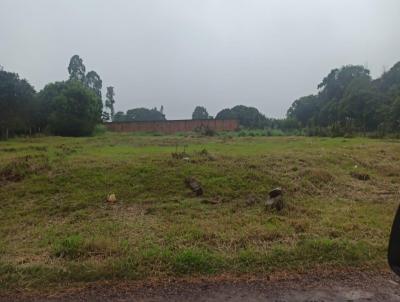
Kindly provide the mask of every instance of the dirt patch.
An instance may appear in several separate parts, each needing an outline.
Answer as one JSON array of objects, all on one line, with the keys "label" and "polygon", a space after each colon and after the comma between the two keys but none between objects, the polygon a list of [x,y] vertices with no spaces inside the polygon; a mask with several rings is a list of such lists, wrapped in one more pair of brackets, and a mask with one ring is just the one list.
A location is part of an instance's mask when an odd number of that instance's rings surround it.
[{"label": "dirt patch", "polygon": [[370,180],[370,178],[369,174],[364,173],[352,172],[349,174],[354,178],[362,181],[366,181]]},{"label": "dirt patch", "polygon": [[287,275],[283,274],[273,277],[261,278],[250,278],[218,277],[203,279],[173,279],[163,282],[158,281],[114,283],[93,283],[83,288],[44,295],[37,293],[19,293],[18,297],[9,295],[0,296],[1,301],[133,301],[280,301],[284,302],[297,301],[400,301],[400,294],[399,279],[389,272],[322,272],[316,273]]}]

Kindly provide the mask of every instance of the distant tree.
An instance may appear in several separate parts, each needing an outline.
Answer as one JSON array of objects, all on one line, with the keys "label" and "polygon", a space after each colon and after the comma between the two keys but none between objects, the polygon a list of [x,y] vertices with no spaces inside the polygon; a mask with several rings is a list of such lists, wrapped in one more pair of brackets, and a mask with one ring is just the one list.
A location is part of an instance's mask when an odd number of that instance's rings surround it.
[{"label": "distant tree", "polygon": [[194,112],[192,114],[192,119],[195,120],[202,120],[209,119],[210,117],[205,107],[200,106],[196,106],[198,107],[195,107]]},{"label": "distant tree", "polygon": [[105,105],[110,111],[111,120],[114,120],[114,106],[115,102],[114,95],[115,97],[114,87],[110,86],[106,88],[107,89]]},{"label": "distant tree", "polygon": [[94,91],[97,96],[101,99],[102,95],[101,91],[102,87],[102,81],[99,75],[94,71],[89,71],[85,77],[85,85],[90,89]]},{"label": "distant tree", "polygon": [[400,63],[397,64],[387,72],[383,74],[381,78],[372,81],[369,70],[361,66],[348,65],[341,68],[333,69],[322,81],[318,86],[320,90],[318,94],[301,98],[295,101],[289,109],[286,117],[294,119],[299,122],[300,127],[318,128],[317,134],[322,128],[324,133],[330,133],[330,135],[341,135],[355,131],[364,133],[369,132],[378,131],[382,133],[387,131],[396,129],[396,114],[397,110],[395,103],[396,97],[400,95]]},{"label": "distant tree", "polygon": [[374,81],[374,83],[378,88],[381,91],[393,96],[394,95],[399,95],[400,85],[400,62],[398,62],[388,71],[383,74],[380,78]]},{"label": "distant tree", "polygon": [[119,111],[115,113],[113,118],[112,119],[113,122],[124,122],[128,121],[128,119],[126,115],[123,111]]},{"label": "distant tree", "polygon": [[387,121],[389,124],[392,131],[398,133],[400,132],[400,94],[399,97],[398,95],[394,101],[388,114],[388,118]]},{"label": "distant tree", "polygon": [[223,109],[219,112],[217,114],[215,118],[218,119],[236,119],[237,117],[235,113],[230,109],[228,108],[224,109]]},{"label": "distant tree", "polygon": [[70,62],[68,67],[68,71],[70,76],[70,80],[76,80],[81,82],[85,82],[86,69],[82,59],[77,55],[75,55],[71,57]]},{"label": "distant tree", "polygon": [[47,85],[39,94],[39,100],[41,104],[48,106],[49,110],[47,120],[51,133],[64,136],[84,136],[92,134],[95,127],[101,118],[102,110],[102,104],[98,102],[99,98],[91,89],[89,89],[80,82],[74,81],[60,82]]},{"label": "distant tree", "polygon": [[348,65],[338,69],[333,69],[322,81],[318,86],[318,89],[320,89],[320,96],[323,100],[334,101],[332,100],[338,101],[342,98],[347,88],[351,83],[354,79],[360,78],[370,80],[370,71],[363,66],[353,65]]},{"label": "distant tree", "polygon": [[160,113],[163,114],[164,114],[164,107],[162,104],[160,108]]},{"label": "distant tree", "polygon": [[216,115],[215,119],[238,119],[240,124],[241,125],[248,128],[262,128],[266,125],[267,121],[266,117],[262,114],[257,109],[253,107],[249,107],[242,105],[238,105],[230,109],[223,109]]},{"label": "distant tree", "polygon": [[16,132],[30,129],[34,126],[35,120],[35,111],[36,107],[35,96],[35,89],[24,79],[20,79],[18,74],[0,70],[0,120],[1,136],[8,139],[10,132]]},{"label": "distant tree", "polygon": [[129,121],[155,121],[166,120],[165,115],[163,114],[155,108],[151,109],[143,108],[134,108],[136,109],[131,109],[127,111],[126,116],[126,120]]},{"label": "distant tree", "polygon": [[287,111],[287,116],[300,122],[300,125],[303,127],[309,126],[318,112],[319,106],[319,100],[317,96],[313,95],[308,95],[310,96],[303,97],[295,101]]},{"label": "distant tree", "polygon": [[116,113],[115,113],[113,121],[116,122],[122,122],[127,121],[127,118],[125,114],[123,113],[125,112],[119,111]]}]

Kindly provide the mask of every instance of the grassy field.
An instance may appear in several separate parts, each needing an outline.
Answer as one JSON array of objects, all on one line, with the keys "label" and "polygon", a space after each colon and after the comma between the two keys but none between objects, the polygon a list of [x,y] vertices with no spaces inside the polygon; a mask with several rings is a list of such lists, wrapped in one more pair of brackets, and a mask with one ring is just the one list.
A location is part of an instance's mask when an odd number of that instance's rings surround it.
[{"label": "grassy field", "polygon": [[[398,201],[398,186],[400,179],[400,140],[285,137],[237,137],[223,136],[211,137],[157,136],[107,133],[93,138],[66,138],[52,137],[12,140],[0,143],[0,288],[4,289],[68,286],[75,283],[102,280],[132,280],[178,276],[222,274],[266,274],[285,271],[289,272],[320,268],[385,267],[387,242],[391,224]],[[277,186],[283,187],[286,207],[281,213],[265,209],[264,204],[268,191]],[[203,186],[205,196],[195,197],[183,180],[189,176],[195,177]],[[363,181],[351,176],[353,172],[369,174],[371,180]],[[108,193],[116,193],[117,202],[110,205],[106,200]],[[187,155],[175,159],[171,154],[185,150]]]}]

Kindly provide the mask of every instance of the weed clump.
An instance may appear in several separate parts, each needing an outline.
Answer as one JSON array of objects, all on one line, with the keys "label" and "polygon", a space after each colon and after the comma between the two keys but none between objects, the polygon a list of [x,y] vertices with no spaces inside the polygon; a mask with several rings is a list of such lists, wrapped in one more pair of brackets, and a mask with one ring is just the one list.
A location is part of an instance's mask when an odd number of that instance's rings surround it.
[{"label": "weed clump", "polygon": [[216,269],[215,265],[216,260],[210,252],[204,250],[194,249],[187,249],[177,254],[174,260],[173,268],[176,273],[182,274],[205,273],[213,273]]},{"label": "weed clump", "polygon": [[84,242],[83,238],[79,235],[73,235],[66,238],[55,243],[55,244],[53,252],[54,256],[62,258],[74,259],[79,258],[83,251]]},{"label": "weed clump", "polygon": [[81,235],[72,235],[63,239],[56,241],[53,246],[53,251],[52,255],[59,258],[63,258],[71,260],[88,257],[95,256],[101,256],[105,257],[114,255],[119,254],[120,249],[118,245],[113,241],[107,238],[98,238],[89,240],[85,240]]},{"label": "weed clump", "polygon": [[366,181],[370,180],[370,178],[369,174],[364,173],[352,172],[349,174],[354,178],[362,181]]},{"label": "weed clump", "polygon": [[26,177],[33,174],[37,174],[45,170],[49,169],[48,157],[42,155],[40,156],[33,156],[29,155],[23,157],[17,158],[12,161],[2,168],[0,170],[0,181],[17,182],[22,181]]},{"label": "weed clump", "polygon": [[59,149],[55,152],[57,156],[67,156],[72,154],[76,152],[77,152],[77,150],[68,146],[64,144],[62,144],[56,147]]},{"label": "weed clump", "polygon": [[301,172],[300,176],[304,177],[308,180],[313,184],[317,186],[321,186],[328,183],[333,181],[335,179],[334,178],[331,173],[327,171],[328,170],[313,168],[315,169],[307,169]]}]

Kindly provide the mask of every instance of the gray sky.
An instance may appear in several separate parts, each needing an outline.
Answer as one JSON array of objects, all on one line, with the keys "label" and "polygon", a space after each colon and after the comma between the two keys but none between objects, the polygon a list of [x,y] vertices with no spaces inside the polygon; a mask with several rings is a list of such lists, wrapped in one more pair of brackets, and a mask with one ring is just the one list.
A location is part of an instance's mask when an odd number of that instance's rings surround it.
[{"label": "gray sky", "polygon": [[270,117],[282,117],[295,98],[315,92],[317,84],[333,68],[348,64],[358,64],[367,65],[375,78],[400,59],[400,0],[111,0],[0,0],[0,64],[7,70],[17,72],[39,90],[48,82],[66,79],[68,62],[72,55],[79,54],[83,59],[88,71],[94,69],[102,77],[104,86],[113,85],[116,90],[116,110],[125,110],[137,107],[151,107],[163,105],[168,119],[190,118],[195,105],[204,105],[213,116],[221,109],[239,104],[254,106]]}]

